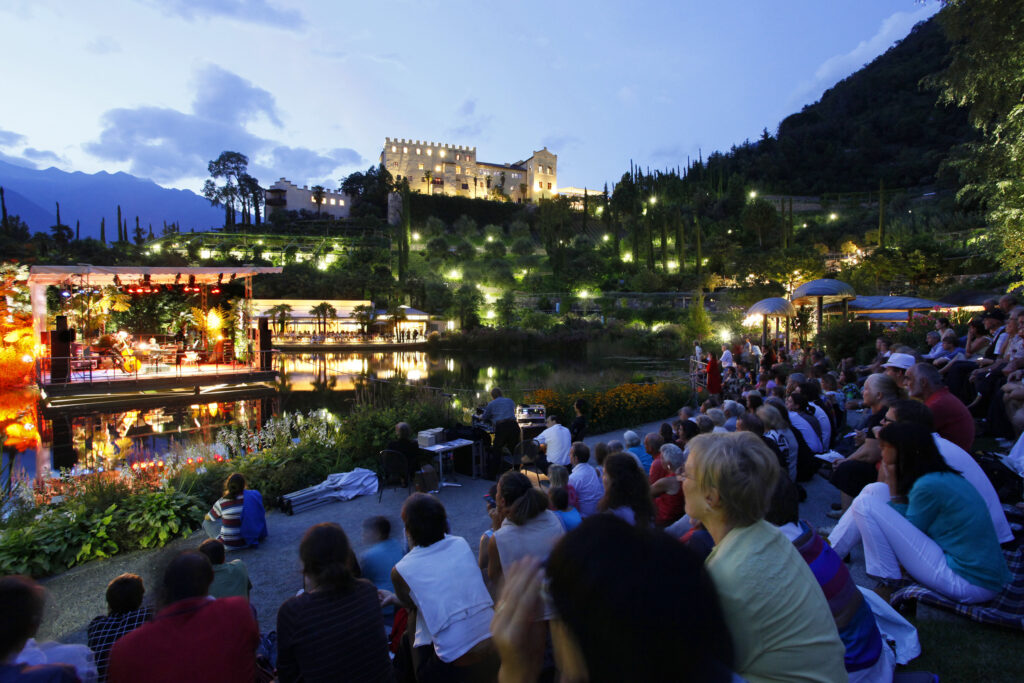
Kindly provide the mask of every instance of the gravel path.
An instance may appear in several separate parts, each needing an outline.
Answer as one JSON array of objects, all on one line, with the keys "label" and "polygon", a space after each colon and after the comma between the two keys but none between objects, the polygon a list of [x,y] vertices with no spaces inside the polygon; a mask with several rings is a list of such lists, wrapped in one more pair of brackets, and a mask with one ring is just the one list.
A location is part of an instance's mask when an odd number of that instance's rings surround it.
[{"label": "gravel path", "polygon": [[[261,631],[274,630],[278,606],[302,586],[297,544],[310,525],[326,521],[338,522],[346,531],[357,554],[364,549],[361,537],[361,522],[369,516],[384,515],[392,521],[393,533],[401,534],[400,509],[406,495],[405,489],[386,489],[379,504],[376,495],[364,496],[346,502],[330,503],[290,517],[272,510],[267,517],[270,536],[260,547],[231,554],[228,559],[241,558],[247,566],[254,587],[250,598],[258,613]],[[58,639],[64,642],[85,643],[85,628],[92,617],[105,612],[104,592],[107,582],[124,571],[141,574],[151,596],[166,562],[181,549],[198,547],[206,535],[200,531],[186,539],[180,539],[157,551],[140,551],[86,564],[44,581],[49,591],[47,613],[38,640]],[[445,487],[439,495],[447,510],[452,533],[465,537],[473,548],[477,547],[479,537],[490,525],[482,497],[494,485],[492,481],[457,475],[458,487]],[[838,500],[838,492],[827,482],[818,476],[804,485],[809,497],[801,506],[801,517],[818,527],[834,523],[825,516],[830,504]],[[872,585],[864,574],[862,557],[855,553],[851,570],[858,584]],[[622,438],[622,430],[585,438],[588,444]],[[652,422],[632,429],[642,436],[658,429],[660,422]]]}]

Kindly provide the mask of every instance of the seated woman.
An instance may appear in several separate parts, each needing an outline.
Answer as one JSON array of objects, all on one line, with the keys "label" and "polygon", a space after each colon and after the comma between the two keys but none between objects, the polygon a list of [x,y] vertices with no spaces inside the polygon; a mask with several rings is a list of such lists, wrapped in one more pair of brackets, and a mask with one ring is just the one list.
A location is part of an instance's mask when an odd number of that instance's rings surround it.
[{"label": "seated woman", "polygon": [[234,473],[225,480],[223,496],[216,502],[204,518],[203,527],[210,538],[221,540],[227,550],[244,548],[258,545],[267,535],[267,528],[262,496],[258,491],[247,489],[245,477],[240,473]]},{"label": "seated woman", "polygon": [[879,433],[885,481],[868,485],[850,508],[856,524],[831,540],[837,553],[842,557],[859,541],[863,541],[867,573],[880,579],[884,586],[902,577],[901,566],[915,580],[959,603],[978,603],[993,599],[1011,579],[998,541],[992,519],[981,496],[969,482],[946,464],[926,427],[908,423],[889,423]]},{"label": "seated woman", "polygon": [[[557,617],[550,622],[551,639],[561,681],[695,681],[721,683],[732,681],[732,648],[719,601],[701,562],[675,539],[659,531],[635,528],[612,515],[598,514],[584,520],[580,527],[565,536],[549,557],[546,570],[547,586]],[[546,575],[535,558],[524,559],[511,568],[491,629],[501,655],[501,682],[535,682],[543,667],[544,637],[541,590]]]},{"label": "seated woman", "polygon": [[411,549],[392,569],[392,581],[398,603],[410,610],[409,628],[414,634],[412,659],[417,681],[454,681],[469,680],[497,669],[489,628],[494,612],[493,603],[471,549],[464,538],[447,534],[447,516],[443,505],[435,497],[415,492],[403,505],[401,515]]},{"label": "seated woman", "polygon": [[389,656],[377,588],[368,580],[355,578],[350,571],[351,548],[346,534],[338,524],[322,523],[309,528],[300,542],[299,555],[302,562],[305,592],[282,603],[277,616],[278,652],[277,671],[280,682],[343,680],[394,681],[394,672]]},{"label": "seated woman", "polygon": [[605,493],[598,504],[598,511],[607,512],[621,518],[631,524],[643,528],[649,528],[654,524],[655,511],[651,496],[650,484],[637,462],[630,456],[624,453],[615,453],[606,458],[602,481]]},{"label": "seated woman", "polygon": [[760,438],[748,432],[699,436],[690,442],[690,451],[684,467],[683,478],[687,514],[703,524],[716,543],[705,564],[718,594],[735,645],[735,672],[749,681],[845,681],[844,648],[822,590],[797,550],[764,516],[780,472],[777,459]]},{"label": "seated woman", "polygon": [[493,586],[499,586],[505,570],[521,557],[530,556],[545,560],[558,540],[564,533],[564,527],[556,514],[548,509],[548,498],[542,491],[534,487],[526,476],[519,472],[510,471],[503,474],[497,485],[495,523],[496,527],[489,541],[488,552],[488,577]]}]

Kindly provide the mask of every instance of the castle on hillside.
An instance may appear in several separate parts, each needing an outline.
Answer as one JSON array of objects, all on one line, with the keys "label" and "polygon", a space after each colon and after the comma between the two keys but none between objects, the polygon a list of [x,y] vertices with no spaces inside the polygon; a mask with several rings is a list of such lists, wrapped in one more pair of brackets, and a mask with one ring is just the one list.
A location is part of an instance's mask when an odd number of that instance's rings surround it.
[{"label": "castle on hillside", "polygon": [[545,148],[535,152],[527,159],[508,164],[500,164],[478,161],[476,148],[448,144],[387,137],[380,158],[380,164],[391,173],[395,180],[407,179],[411,190],[427,194],[453,195],[474,198],[505,198],[517,202],[529,202],[557,196],[557,156]]}]

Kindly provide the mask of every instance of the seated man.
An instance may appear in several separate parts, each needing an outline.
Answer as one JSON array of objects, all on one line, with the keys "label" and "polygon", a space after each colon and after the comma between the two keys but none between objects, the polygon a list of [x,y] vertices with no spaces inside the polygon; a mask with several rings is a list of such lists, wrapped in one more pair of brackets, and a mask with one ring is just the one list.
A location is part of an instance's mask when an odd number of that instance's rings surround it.
[{"label": "seated man", "polygon": [[926,336],[926,344],[928,348],[927,353],[923,354],[921,357],[926,360],[933,360],[938,357],[942,350],[941,337],[939,332],[935,330],[930,330]]},{"label": "seated man", "polygon": [[934,419],[934,430],[942,437],[951,441],[965,451],[970,452],[975,436],[975,426],[973,418],[965,405],[947,389],[942,380],[942,376],[935,367],[927,363],[919,363],[911,368],[907,374],[908,384],[907,388],[910,396],[920,400],[930,409]]},{"label": "seated man", "polygon": [[783,475],[776,487],[766,520],[775,525],[795,546],[809,566],[824,593],[845,649],[844,662],[849,681],[863,681],[867,683],[891,680],[895,665],[895,655],[882,639],[873,612],[854,582],[848,569],[835,552],[810,525],[800,520],[798,512],[799,493],[795,484]]},{"label": "seated man", "polygon": [[152,610],[148,607],[141,607],[145,590],[142,579],[136,574],[122,574],[114,579],[108,584],[105,597],[108,607],[108,614],[95,617],[88,626],[88,646],[93,651],[98,672],[99,681],[106,681],[110,651],[116,641],[152,618]]},{"label": "seated man", "polygon": [[535,437],[535,441],[542,446],[542,450],[546,455],[547,464],[556,464],[566,466],[570,466],[571,435],[569,429],[561,424],[557,415],[552,414],[547,416],[546,421],[547,428]]},{"label": "seated man", "polygon": [[109,661],[108,676],[112,683],[129,682],[143,680],[156,683],[205,680],[223,682],[251,683],[255,676],[255,651],[259,641],[257,625],[247,602],[243,598],[232,597],[215,600],[207,594],[214,577],[213,568],[206,556],[196,551],[184,551],[171,560],[163,576],[164,606],[154,620],[128,633],[114,644]]},{"label": "seated man", "polygon": [[209,590],[209,595],[215,598],[236,597],[242,597],[248,600],[252,585],[249,580],[246,565],[239,559],[234,559],[230,563],[226,562],[226,556],[224,544],[216,539],[208,539],[199,546],[199,552],[203,553],[210,561],[214,572],[214,578]]},{"label": "seated man", "polygon": [[42,621],[44,604],[44,589],[29,578],[22,576],[0,576],[0,681],[23,681],[27,683],[76,683],[79,679],[73,667],[61,664],[33,666],[15,663],[15,660],[30,638],[34,637]]},{"label": "seated man", "polygon": [[388,443],[385,449],[395,451],[400,453],[406,458],[406,469],[407,483],[413,481],[414,476],[420,465],[420,450],[418,442],[413,439],[412,430],[409,424],[405,422],[400,422],[395,425],[396,438]]},{"label": "seated man", "polygon": [[590,463],[590,448],[582,442],[574,442],[571,447],[570,453],[572,468],[568,481],[569,485],[576,493],[578,510],[583,518],[596,513],[598,503],[604,494],[604,489],[602,482],[595,469]]},{"label": "seated man", "polygon": [[[370,581],[380,590],[395,592],[391,579],[391,571],[404,554],[402,547],[398,540],[391,537],[391,522],[384,516],[374,516],[364,520],[362,525],[363,541],[367,548],[359,557],[359,566],[363,577]],[[394,614],[393,604],[383,607],[383,614],[389,617]]]}]

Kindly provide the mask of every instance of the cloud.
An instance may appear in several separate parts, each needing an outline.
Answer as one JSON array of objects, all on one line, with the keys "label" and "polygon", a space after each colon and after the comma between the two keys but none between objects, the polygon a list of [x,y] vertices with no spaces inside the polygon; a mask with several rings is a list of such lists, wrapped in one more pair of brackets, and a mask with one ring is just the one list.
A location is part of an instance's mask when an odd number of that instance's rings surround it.
[{"label": "cloud", "polygon": [[33,169],[37,169],[37,165],[30,161],[21,157],[13,156],[0,152],[0,162],[4,162],[13,165]]},{"label": "cloud", "polygon": [[453,119],[462,121],[448,129],[450,135],[459,138],[467,139],[472,138],[479,138],[492,121],[493,117],[489,115],[476,113],[477,103],[476,99],[467,98],[456,108]]},{"label": "cloud", "polygon": [[306,20],[299,11],[274,7],[266,0],[182,0],[150,0],[150,4],[154,4],[167,13],[178,16],[188,21],[193,21],[207,17],[222,17],[248,23],[262,24],[297,31],[305,26]]},{"label": "cloud", "polygon": [[106,112],[103,117],[104,128],[98,141],[83,145],[86,151],[100,158],[130,163],[131,173],[160,182],[172,181],[184,177],[205,175],[207,163],[224,150],[245,151],[267,146],[268,142],[250,134],[239,126],[166,108],[141,107],[134,109],[116,109]]},{"label": "cloud", "polygon": [[25,140],[25,136],[11,131],[0,129],[0,147],[8,147],[17,146],[23,144]]},{"label": "cloud", "polygon": [[235,125],[240,125],[253,120],[261,114],[278,127],[282,127],[274,98],[269,92],[254,85],[249,81],[216,65],[211,65],[202,69],[197,76],[196,96],[193,102],[193,110],[196,115],[215,120],[225,121]]},{"label": "cloud", "polygon": [[282,146],[273,147],[265,159],[261,157],[252,167],[253,174],[266,179],[284,177],[301,183],[303,179],[330,177],[333,171],[345,167],[360,167],[368,163],[357,151],[349,148],[337,148],[322,152],[300,147]]},{"label": "cloud", "polygon": [[251,158],[250,172],[264,182],[284,176],[298,182],[311,177],[323,177],[340,168],[365,163],[360,154],[353,149],[339,148],[322,151],[284,145],[277,141],[257,136],[247,130],[245,125],[262,115],[277,125],[281,124],[275,99],[269,92],[230,72],[216,66],[202,68],[195,80],[196,94],[191,113],[160,107],[121,108],[109,110],[102,117],[103,129],[98,139],[83,145],[85,151],[102,159],[128,163],[132,174],[162,182],[206,176],[208,162],[226,150],[238,151]]},{"label": "cloud", "polygon": [[870,38],[861,42],[851,51],[831,57],[823,62],[815,71],[813,78],[801,82],[789,98],[788,107],[797,107],[819,98],[822,92],[876,58],[908,34],[914,25],[929,18],[939,7],[937,3],[930,3],[913,12],[896,12],[884,19],[878,31]]},{"label": "cloud", "polygon": [[54,152],[47,150],[40,150],[30,147],[23,149],[22,153],[26,158],[37,161],[63,162],[62,158]]},{"label": "cloud", "polygon": [[118,53],[122,51],[121,45],[112,38],[108,36],[98,36],[85,45],[85,50],[93,54],[102,56],[103,55]]}]

